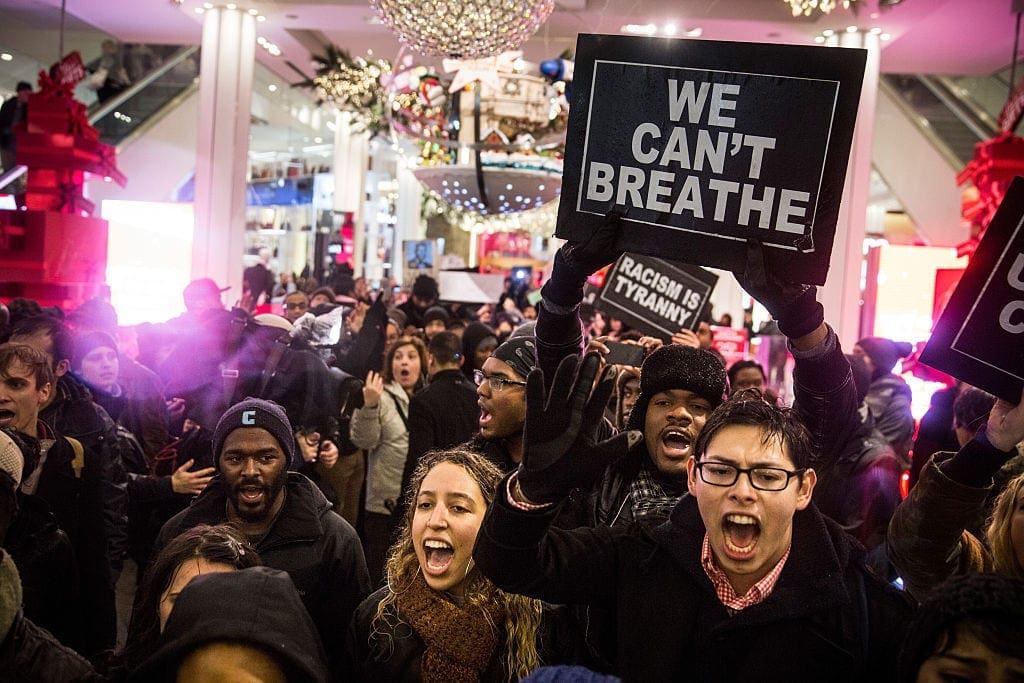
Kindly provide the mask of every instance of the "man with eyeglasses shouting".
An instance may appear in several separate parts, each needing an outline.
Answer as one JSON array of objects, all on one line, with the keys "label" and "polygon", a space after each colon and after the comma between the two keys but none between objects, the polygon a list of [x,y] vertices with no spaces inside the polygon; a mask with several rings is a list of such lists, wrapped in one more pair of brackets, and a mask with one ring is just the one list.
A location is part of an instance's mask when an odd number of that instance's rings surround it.
[{"label": "man with eyeglasses shouting", "polygon": [[615,673],[627,681],[711,680],[893,681],[899,644],[911,607],[899,592],[876,577],[863,564],[864,551],[838,525],[822,515],[811,500],[816,483],[810,433],[793,411],[773,406],[751,391],[736,395],[709,414],[685,466],[689,496],[682,497],[666,522],[563,530],[550,526],[567,493],[645,437],[636,429],[606,441],[597,441],[597,426],[612,389],[615,369],[606,369],[597,388],[592,391],[600,362],[594,353],[580,361],[570,356],[560,363],[547,392],[541,371],[529,373],[522,464],[502,483],[481,527],[474,554],[478,567],[501,589],[555,603],[614,604]]},{"label": "man with eyeglasses shouting", "polygon": [[504,471],[509,472],[516,468],[522,460],[522,442],[526,411],[526,377],[536,365],[535,341],[530,337],[525,336],[511,338],[496,348],[492,354],[474,374],[480,411],[478,424],[480,432],[469,442],[469,448],[485,456]]}]

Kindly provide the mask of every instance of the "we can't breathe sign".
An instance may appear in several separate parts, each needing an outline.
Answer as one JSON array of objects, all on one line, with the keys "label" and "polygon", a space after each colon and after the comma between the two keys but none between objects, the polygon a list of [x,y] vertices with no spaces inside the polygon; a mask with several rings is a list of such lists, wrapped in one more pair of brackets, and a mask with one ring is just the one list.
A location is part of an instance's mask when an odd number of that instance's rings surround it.
[{"label": "we can't breathe sign", "polygon": [[612,209],[624,214],[619,247],[635,252],[738,271],[743,266],[746,240],[757,239],[766,244],[770,268],[785,269],[791,279],[818,284],[825,281],[851,142],[865,59],[862,50],[589,35],[579,36],[557,236],[569,239],[583,239]]}]

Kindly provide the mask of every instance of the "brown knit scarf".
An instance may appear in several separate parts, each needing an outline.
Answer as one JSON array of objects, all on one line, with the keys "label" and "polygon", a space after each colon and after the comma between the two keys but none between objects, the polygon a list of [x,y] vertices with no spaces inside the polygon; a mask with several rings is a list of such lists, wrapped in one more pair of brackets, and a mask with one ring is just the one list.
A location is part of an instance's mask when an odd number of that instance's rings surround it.
[{"label": "brown knit scarf", "polygon": [[451,602],[429,587],[422,574],[418,574],[411,587],[397,596],[397,603],[401,613],[411,624],[426,646],[421,662],[422,679],[426,683],[477,683],[491,661],[497,642],[497,628],[504,619],[503,609],[495,605],[484,606],[468,605],[465,609]]}]

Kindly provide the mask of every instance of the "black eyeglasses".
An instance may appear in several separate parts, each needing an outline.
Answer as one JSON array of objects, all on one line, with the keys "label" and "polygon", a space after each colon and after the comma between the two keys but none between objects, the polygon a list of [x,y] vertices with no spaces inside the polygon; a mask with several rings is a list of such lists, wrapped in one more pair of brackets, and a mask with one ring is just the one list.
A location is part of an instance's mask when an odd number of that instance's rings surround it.
[{"label": "black eyeglasses", "polygon": [[778,468],[762,467],[743,469],[728,464],[716,462],[697,462],[694,466],[698,469],[701,478],[704,482],[714,486],[727,487],[734,485],[738,480],[740,474],[747,474],[748,478],[755,489],[767,491],[780,491],[786,489],[791,478],[801,476],[806,472],[806,468],[793,471]]},{"label": "black eyeglasses", "polygon": [[479,370],[475,370],[473,375],[476,385],[480,386],[487,380],[492,391],[499,392],[507,385],[522,386],[526,386],[527,382],[508,379],[499,375],[488,375]]}]

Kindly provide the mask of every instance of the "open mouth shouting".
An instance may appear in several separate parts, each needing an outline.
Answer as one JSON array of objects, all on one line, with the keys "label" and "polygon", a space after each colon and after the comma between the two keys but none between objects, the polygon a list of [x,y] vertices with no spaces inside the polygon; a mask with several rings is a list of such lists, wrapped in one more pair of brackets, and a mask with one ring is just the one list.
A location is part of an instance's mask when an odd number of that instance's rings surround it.
[{"label": "open mouth shouting", "polygon": [[674,459],[682,459],[689,458],[692,454],[692,447],[694,439],[689,431],[680,427],[671,426],[666,428],[661,432],[660,437],[663,453],[666,457]]},{"label": "open mouth shouting", "polygon": [[255,507],[263,503],[266,498],[266,487],[258,485],[245,485],[237,487],[238,501],[247,506]]},{"label": "open mouth shouting", "polygon": [[734,560],[745,560],[750,558],[755,551],[761,534],[761,524],[754,516],[736,513],[731,513],[724,516],[722,520],[722,528],[724,543],[723,550],[728,557]]},{"label": "open mouth shouting", "polygon": [[424,548],[425,562],[423,568],[424,572],[432,576],[439,576],[444,574],[448,570],[452,563],[455,554],[454,547],[449,543],[445,541],[436,539],[427,539],[423,541]]},{"label": "open mouth shouting", "polygon": [[0,408],[0,426],[5,426],[14,421],[15,415],[14,411],[4,408]]}]

